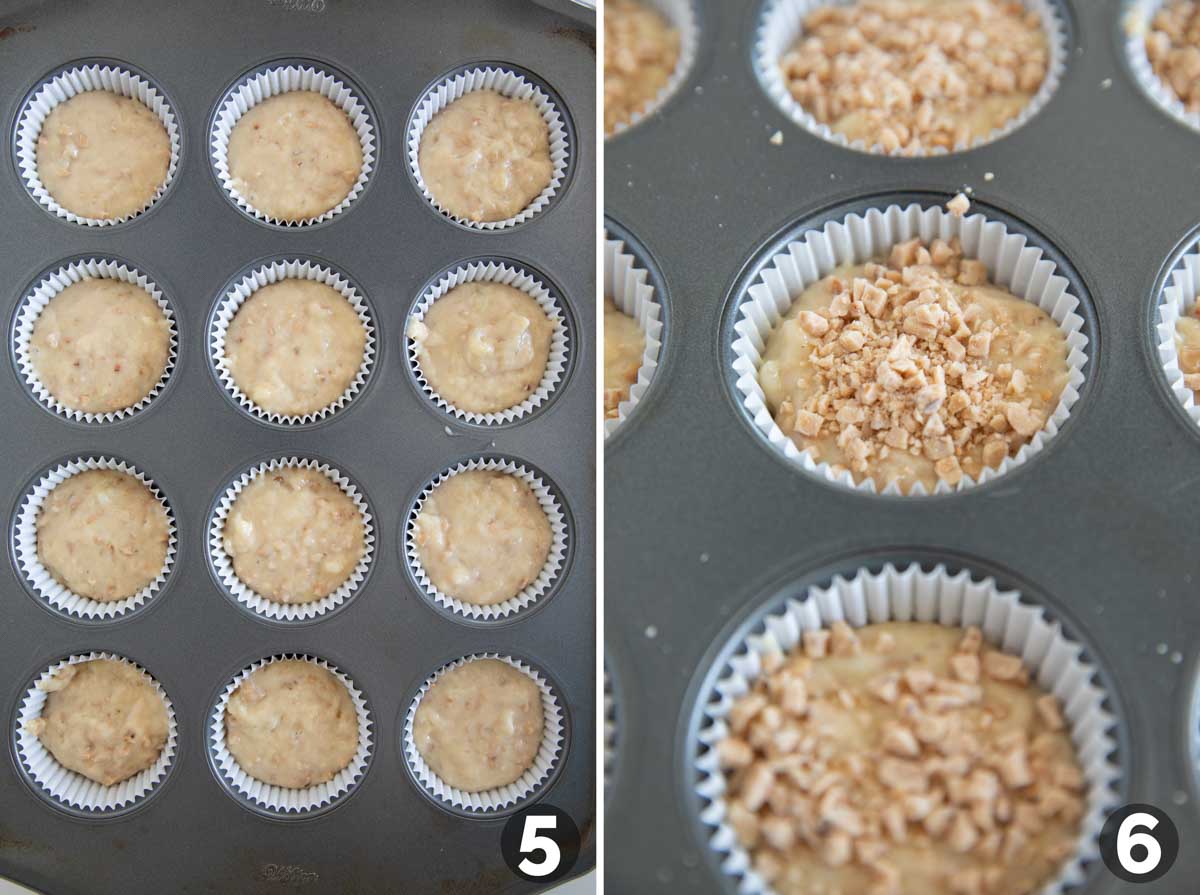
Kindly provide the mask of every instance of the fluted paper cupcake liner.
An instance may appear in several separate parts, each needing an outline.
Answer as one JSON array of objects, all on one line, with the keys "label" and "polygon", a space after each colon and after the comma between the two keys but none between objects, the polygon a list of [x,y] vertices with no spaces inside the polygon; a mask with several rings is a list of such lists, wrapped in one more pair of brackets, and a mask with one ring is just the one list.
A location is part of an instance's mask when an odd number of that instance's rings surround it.
[{"label": "fluted paper cupcake liner", "polygon": [[[160,200],[175,178],[179,166],[181,149],[181,129],[174,111],[160,89],[144,76],[118,65],[91,64],[65,69],[52,77],[27,100],[18,117],[15,138],[17,165],[25,186],[34,199],[58,217],[73,223],[94,227],[101,227],[122,223],[144,213]],[[78,215],[61,206],[50,194],[42,182],[37,167],[37,142],[46,118],[55,107],[79,94],[97,90],[104,90],[138,100],[154,113],[166,130],[170,147],[170,159],[166,176],[151,199],[136,213],[116,218],[90,218]]]},{"label": "fluted paper cupcake liner", "polygon": [[729,654],[717,681],[700,695],[703,717],[691,761],[703,824],[710,830],[708,843],[720,855],[722,871],[738,880],[737,889],[744,895],[770,895],[772,887],[753,870],[751,859],[726,820],[726,783],[714,746],[729,734],[725,720],[731,707],[762,672],[761,656],[772,651],[791,652],[799,647],[802,633],[843,621],[854,627],[891,621],[935,623],[951,627],[979,626],[988,642],[1005,653],[1020,656],[1037,686],[1059,699],[1086,783],[1086,809],[1074,853],[1038,895],[1055,895],[1086,880],[1085,864],[1099,858],[1098,838],[1107,815],[1119,805],[1118,785],[1123,771],[1111,760],[1116,750],[1116,719],[1105,706],[1108,696],[1082,646],[1069,638],[1042,608],[1023,602],[1019,592],[1001,590],[993,578],[976,580],[966,569],[952,574],[941,564],[929,572],[914,564],[900,570],[889,564],[881,572],[860,571],[851,578],[835,577],[827,588],[812,588],[800,599],[790,599],[771,611]]},{"label": "fluted paper cupcake liner", "polygon": [[[429,90],[414,111],[407,128],[408,164],[418,190],[437,211],[463,226],[484,231],[497,231],[521,224],[545,210],[565,181],[573,148],[570,144],[564,113],[540,86],[519,73],[499,65],[487,65],[466,70],[445,79]],[[437,201],[424,181],[419,162],[420,143],[426,127],[439,112],[467,93],[480,90],[493,90],[506,97],[528,100],[538,109],[549,129],[549,150],[553,170],[550,182],[537,197],[516,215],[499,221],[475,221],[452,214]]]},{"label": "fluted paper cupcake liner", "polygon": [[647,4],[660,14],[679,33],[679,55],[674,71],[652,101],[642,109],[632,114],[629,121],[617,125],[605,138],[610,138],[620,134],[651,116],[668,102],[679,90],[691,71],[698,50],[700,30],[695,9],[692,0],[647,0]]},{"label": "fluted paper cupcake liner", "polygon": [[[429,482],[418,497],[408,515],[405,527],[405,552],[412,573],[427,598],[458,615],[475,620],[495,620],[507,618],[530,607],[551,590],[561,573],[569,547],[570,534],[565,514],[554,493],[540,476],[516,461],[497,458],[480,458],[459,463],[441,473]],[[530,488],[550,523],[552,540],[547,559],[536,579],[516,595],[502,602],[488,605],[472,604],[445,594],[432,582],[422,564],[417,543],[417,520],[428,498],[438,486],[454,476],[471,470],[488,470],[502,472],[518,478]]]},{"label": "fluted paper cupcake liner", "polygon": [[[224,491],[213,512],[209,527],[209,557],[217,576],[230,595],[245,607],[260,615],[274,620],[293,621],[315,619],[338,607],[357,594],[366,577],[375,554],[375,534],[372,514],[363,495],[352,481],[337,469],[319,461],[292,456],[263,462],[238,476]],[[302,603],[281,602],[259,594],[237,577],[233,559],[225,549],[225,527],[229,514],[240,495],[249,484],[261,475],[285,468],[311,469],[320,472],[341,489],[354,504],[361,517],[364,536],[363,554],[348,578],[331,593],[318,600]]]},{"label": "fluted paper cupcake liner", "polygon": [[[16,738],[19,761],[22,770],[34,784],[39,794],[53,803],[97,815],[120,810],[146,799],[166,777],[173,763],[178,743],[178,729],[173,705],[160,684],[144,668],[121,656],[106,652],[93,652],[71,656],[53,664],[43,672],[26,692],[18,710],[16,722]],[[55,674],[67,666],[96,660],[114,660],[137,670],[161,698],[166,709],[168,725],[167,739],[157,760],[152,766],[125,780],[110,786],[103,785],[61,765],[28,727],[32,721],[41,717],[48,694],[38,686],[49,682]]]},{"label": "fluted paper cupcake liner", "polygon": [[645,337],[645,346],[636,381],[629,387],[629,396],[618,405],[618,417],[604,419],[604,432],[606,438],[618,429],[633,411],[649,387],[658,367],[663,331],[662,308],[653,285],[648,282],[648,271],[638,266],[637,258],[627,251],[623,241],[606,238],[604,266],[604,292],[621,312],[635,320]]},{"label": "fluted paper cupcake liner", "polygon": [[[820,138],[855,150],[877,154],[888,154],[880,144],[868,146],[861,140],[851,141],[817,119],[792,97],[781,69],[781,61],[802,35],[804,19],[817,8],[832,5],[847,5],[852,0],[770,0],[759,25],[754,53],[754,68],[759,81],[767,95],[791,121]],[[951,152],[964,151],[1001,139],[1024,125],[1046,105],[1058,87],[1066,67],[1068,52],[1066,29],[1053,0],[1021,0],[1025,7],[1039,15],[1046,36],[1049,54],[1046,75],[1039,89],[1020,112],[1000,127],[968,144],[955,146]],[[948,151],[941,147],[918,155],[941,155]]]},{"label": "fluted paper cupcake liner", "polygon": [[[976,479],[966,474],[954,489],[939,480],[934,493],[960,491],[1002,476],[1042,451],[1065,423],[1085,381],[1088,341],[1079,312],[1080,299],[1069,292],[1070,285],[1029,232],[1010,232],[1006,225],[978,213],[959,218],[941,208],[915,204],[872,209],[809,231],[771,259],[771,263],[739,299],[732,367],[737,376],[736,386],[756,428],[774,449],[797,467],[839,485],[874,494],[878,489],[871,476],[856,485],[849,470],[837,474],[828,463],[814,461],[808,452],[799,449],[773,420],[757,377],[769,335],[803,291],[841,265],[866,263],[887,252],[893,245],[918,237],[923,240],[960,238],[965,257],[984,261],[990,282],[1041,308],[1057,323],[1067,342],[1069,378],[1056,406],[1040,432],[996,468],[986,467]],[[926,488],[918,482],[906,496],[924,496]],[[901,494],[894,481],[881,491],[885,494]]]},{"label": "fluted paper cupcake liner", "polygon": [[1200,131],[1200,112],[1189,112],[1172,86],[1162,80],[1155,71],[1146,51],[1145,38],[1154,17],[1164,4],[1162,0],[1127,0],[1123,15],[1126,55],[1135,81],[1148,98],[1174,119],[1196,131]]},{"label": "fluted paper cupcake liner", "polygon": [[1158,299],[1157,338],[1157,353],[1166,375],[1169,388],[1191,419],[1200,426],[1200,407],[1197,403],[1193,391],[1184,384],[1184,374],[1179,365],[1179,357],[1175,340],[1177,323],[1200,298],[1200,247],[1194,245],[1177,263],[1168,275]]},{"label": "fluted paper cupcake liner", "polygon": [[[101,257],[72,261],[40,280],[25,299],[15,321],[13,337],[15,354],[21,375],[32,394],[43,407],[60,416],[77,422],[106,423],[126,418],[146,408],[163,390],[175,369],[179,347],[179,336],[174,311],[159,287],[145,275],[117,260]],[[146,291],[159,307],[169,324],[169,346],[167,362],[160,378],[147,395],[128,407],[102,413],[85,412],[67,407],[56,398],[39,378],[32,358],[31,343],[34,328],[42,312],[55,297],[69,287],[81,281],[93,278],[103,278],[119,280],[135,285]]]},{"label": "fluted paper cupcake liner", "polygon": [[530,413],[548,401],[564,377],[568,362],[570,343],[565,314],[556,297],[537,275],[528,271],[517,262],[487,261],[464,264],[444,275],[422,295],[410,315],[409,322],[423,320],[433,303],[458,286],[470,282],[496,282],[515,288],[534,299],[553,325],[546,367],[539,385],[529,397],[512,407],[499,411],[484,413],[460,409],[441,396],[428,381],[422,371],[416,342],[406,331],[405,336],[410,364],[419,386],[436,406],[460,419],[471,423],[492,425],[509,423]]},{"label": "fluted paper cupcake liner", "polygon": [[[214,764],[222,782],[230,792],[247,800],[259,808],[283,817],[298,817],[331,805],[347,796],[361,781],[368,766],[373,748],[372,719],[364,696],[348,676],[325,660],[307,655],[287,653],[256,661],[236,675],[223,690],[212,711],[209,726],[209,746]],[[346,687],[354,704],[358,723],[358,748],[350,763],[329,781],[304,788],[291,788],[274,785],[255,779],[244,771],[230,752],[226,743],[225,712],[230,698],[247,676],[264,667],[282,660],[298,660],[307,662],[327,671]]]},{"label": "fluted paper cupcake liner", "polygon": [[[372,311],[356,287],[341,273],[314,261],[298,258],[268,263],[258,267],[233,286],[219,301],[210,323],[209,339],[212,363],[221,385],[244,411],[262,420],[286,426],[307,425],[327,418],[345,408],[362,390],[372,372],[376,359],[376,328]],[[273,413],[259,406],[239,387],[230,368],[225,349],[228,330],[241,306],[259,289],[288,279],[308,280],[325,284],[341,294],[356,312],[364,328],[366,339],[361,363],[352,381],[338,399],[320,410],[302,415]]]},{"label": "fluted paper cupcake liner", "polygon": [[[562,760],[565,737],[563,715],[558,696],[546,678],[536,669],[516,658],[498,653],[477,653],[448,663],[428,678],[419,690],[406,713],[402,736],[403,751],[411,773],[424,789],[437,800],[458,809],[483,815],[525,803],[535,797],[551,777],[557,764]],[[445,782],[424,761],[416,745],[413,729],[416,712],[425,694],[442,675],[451,670],[480,659],[492,659],[504,662],[530,677],[541,690],[545,725],[542,742],[533,763],[517,781],[502,787],[474,793],[464,791]]]},{"label": "fluted paper cupcake liner", "polygon": [[[14,546],[18,564],[25,579],[34,592],[54,610],[66,616],[90,620],[111,621],[135,610],[160,595],[172,570],[177,552],[177,532],[174,514],[164,495],[150,478],[131,465],[117,459],[103,456],[90,456],[62,463],[46,472],[22,499],[13,526]],[[163,507],[167,515],[168,539],[166,555],[162,569],[154,580],[133,595],[124,599],[105,602],[78,595],[56,580],[41,562],[37,547],[37,520],[44,502],[54,489],[73,476],[82,472],[101,469],[118,471],[130,475],[146,486]]]},{"label": "fluted paper cupcake liner", "polygon": [[[227,94],[214,118],[209,138],[210,159],[218,179],[228,196],[237,206],[261,221],[274,226],[289,228],[304,227],[329,220],[347,209],[363,191],[375,167],[377,138],[376,127],[366,103],[346,78],[315,61],[271,68],[248,75]],[[251,108],[271,97],[294,91],[313,92],[325,97],[345,112],[360,141],[363,161],[359,176],[346,197],[334,207],[316,216],[299,221],[285,221],[258,210],[236,188],[229,170],[228,144],[236,124]]]}]

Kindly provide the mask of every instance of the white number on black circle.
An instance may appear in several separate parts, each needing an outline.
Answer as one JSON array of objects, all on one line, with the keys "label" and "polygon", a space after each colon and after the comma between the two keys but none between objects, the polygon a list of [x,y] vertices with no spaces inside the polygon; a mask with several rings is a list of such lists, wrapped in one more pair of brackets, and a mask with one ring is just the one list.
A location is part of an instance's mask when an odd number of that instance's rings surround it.
[{"label": "white number on black circle", "polygon": [[518,866],[522,872],[532,877],[544,877],[552,873],[558,868],[561,858],[560,848],[553,838],[539,834],[543,831],[548,832],[555,830],[557,818],[553,816],[541,816],[531,815],[526,817],[520,845],[520,850],[523,855],[532,855],[541,852],[541,860],[535,862],[526,856]]},{"label": "white number on black circle", "polygon": [[[1159,842],[1150,832],[1141,832],[1141,830],[1154,830],[1158,825],[1158,819],[1147,813],[1133,813],[1123,820],[1119,828],[1117,838],[1117,857],[1122,867],[1129,873],[1140,875],[1152,872],[1159,864],[1162,854]],[[1145,851],[1145,855],[1140,859],[1134,858],[1133,849],[1140,845]]]}]

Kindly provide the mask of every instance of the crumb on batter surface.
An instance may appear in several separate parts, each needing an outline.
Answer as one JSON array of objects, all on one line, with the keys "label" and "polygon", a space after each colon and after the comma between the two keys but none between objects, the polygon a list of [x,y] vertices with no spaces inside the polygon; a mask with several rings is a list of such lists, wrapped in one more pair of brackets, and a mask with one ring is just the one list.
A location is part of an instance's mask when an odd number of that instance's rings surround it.
[{"label": "crumb on batter surface", "polygon": [[634,116],[645,111],[657,98],[677,68],[680,51],[680,35],[657,10],[639,0],[606,0],[604,12],[605,43],[604,74],[604,110],[606,135],[614,133],[620,125],[628,124]]}]

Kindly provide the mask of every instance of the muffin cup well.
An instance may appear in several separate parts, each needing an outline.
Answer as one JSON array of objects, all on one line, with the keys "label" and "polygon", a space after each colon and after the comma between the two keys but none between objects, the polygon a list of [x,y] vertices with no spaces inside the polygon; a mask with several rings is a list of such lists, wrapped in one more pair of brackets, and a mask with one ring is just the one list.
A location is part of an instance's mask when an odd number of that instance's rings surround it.
[{"label": "muffin cup well", "polygon": [[[179,337],[175,313],[160,288],[144,274],[116,259],[91,257],[72,261],[45,275],[30,291],[21,304],[14,322],[13,335],[14,352],[21,377],[38,403],[53,413],[76,422],[106,423],[127,418],[146,408],[163,390],[175,369],[179,348]],[[146,291],[159,307],[169,324],[169,347],[166,365],[161,376],[149,393],[129,407],[102,413],[87,412],[66,407],[49,390],[39,378],[32,359],[31,340],[38,319],[47,306],[57,295],[78,282],[94,278],[102,278],[120,280],[137,286]]]},{"label": "muffin cup well", "polygon": [[[496,231],[522,224],[545,210],[566,180],[573,149],[564,111],[559,108],[560,101],[528,74],[499,62],[462,70],[441,80],[428,89],[412,113],[407,128],[408,165],[417,189],[438,212],[462,226],[483,231]],[[528,100],[538,109],[549,129],[550,158],[553,168],[550,182],[537,197],[516,215],[499,221],[481,222],[454,215],[440,205],[429,189],[420,170],[419,155],[421,140],[426,127],[439,112],[467,93],[479,90],[493,90],[507,97]]]},{"label": "muffin cup well", "polygon": [[[856,485],[849,470],[837,474],[828,463],[816,462],[796,445],[774,421],[757,377],[770,332],[778,325],[798,295],[839,266],[869,262],[894,245],[918,237],[924,240],[960,238],[965,257],[984,261],[990,281],[1042,309],[1059,325],[1067,343],[1069,378],[1056,407],[1040,432],[998,467],[985,469],[976,480],[966,474],[954,489],[939,480],[934,493],[959,492],[1002,476],[1039,453],[1064,425],[1084,385],[1089,343],[1080,314],[1080,299],[1068,291],[1071,285],[1039,245],[1041,238],[1026,230],[1011,231],[1003,222],[978,213],[959,218],[939,207],[914,204],[876,208],[806,231],[802,237],[787,244],[736,299],[732,367],[738,393],[754,427],[778,453],[799,468],[838,485],[873,494],[879,490],[870,476]],[[906,496],[926,496],[925,487],[919,482]],[[880,493],[900,496],[901,492],[894,482]]]},{"label": "muffin cup well", "polygon": [[1148,57],[1145,46],[1145,38],[1154,17],[1164,4],[1164,0],[1127,0],[1122,19],[1126,57],[1135,81],[1146,96],[1161,109],[1177,121],[1200,133],[1200,112],[1189,112],[1173,88],[1159,77]]},{"label": "muffin cup well", "polygon": [[[357,486],[339,470],[316,460],[292,456],[262,462],[244,472],[225,488],[214,509],[209,523],[209,558],[216,576],[228,594],[244,607],[265,618],[278,621],[302,621],[316,619],[337,608],[357,594],[367,577],[375,552],[375,530],[371,510]],[[361,516],[364,534],[364,552],[348,579],[327,596],[315,601],[304,603],[286,603],[260,595],[239,579],[235,571],[233,559],[225,550],[225,524],[237,499],[246,487],[259,476],[284,468],[312,469],[320,472],[341,489],[353,502]]]},{"label": "muffin cup well", "polygon": [[535,300],[553,325],[546,367],[539,385],[529,397],[512,407],[499,411],[484,413],[460,409],[441,396],[422,373],[416,340],[404,334],[411,370],[420,389],[434,405],[464,422],[486,425],[507,424],[526,416],[548,402],[565,377],[569,361],[570,337],[564,308],[541,274],[530,270],[518,262],[498,259],[468,262],[451,269],[426,288],[409,315],[408,322],[423,320],[433,303],[456,287],[469,282],[492,282],[504,284],[519,290]]},{"label": "muffin cup well", "polygon": [[[348,676],[325,660],[302,654],[287,653],[256,661],[241,671],[224,687],[211,712],[208,742],[212,764],[222,784],[238,800],[247,802],[258,810],[279,817],[301,818],[329,808],[341,801],[361,782],[371,759],[373,744],[371,727],[373,723],[365,697]],[[358,749],[349,764],[330,781],[299,789],[287,788],[259,781],[244,771],[227,747],[225,728],[225,711],[229,700],[238,687],[249,675],[263,667],[284,660],[298,660],[310,663],[331,673],[349,692],[356,711],[358,724]]]},{"label": "muffin cup well", "polygon": [[[58,807],[76,810],[90,816],[99,816],[128,809],[145,800],[165,778],[173,763],[178,743],[178,729],[173,705],[161,685],[144,668],[121,656],[106,652],[92,652],[70,656],[53,664],[39,675],[26,692],[17,710],[15,732],[18,763],[38,794]],[[47,682],[64,667],[95,660],[113,660],[134,668],[152,685],[165,706],[168,722],[167,739],[157,761],[150,767],[122,782],[109,786],[98,783],[60,764],[27,725],[41,716],[48,694],[37,686]]]},{"label": "muffin cup well", "polygon": [[[272,226],[287,228],[305,227],[332,219],[350,206],[364,190],[376,164],[377,129],[372,115],[358,88],[343,74],[316,61],[300,61],[295,64],[282,65],[256,70],[243,77],[223,97],[213,118],[209,138],[211,163],[218,180],[227,196],[237,207],[258,220]],[[236,188],[229,170],[228,144],[236,124],[251,108],[271,97],[294,91],[307,91],[321,94],[345,112],[360,141],[363,161],[359,177],[345,198],[331,209],[301,221],[284,221],[256,209]]]},{"label": "muffin cup well", "polygon": [[[309,425],[329,418],[348,406],[365,386],[374,368],[376,359],[376,327],[372,310],[358,288],[345,274],[312,260],[296,258],[269,262],[257,267],[229,288],[218,302],[209,322],[210,360],[219,383],[240,409],[259,420],[282,426],[300,426]],[[317,411],[301,415],[287,415],[270,412],[256,404],[238,385],[229,366],[225,348],[228,330],[241,306],[259,289],[289,279],[309,280],[325,284],[341,294],[356,312],[365,330],[366,339],[361,363],[353,380],[338,399]]]},{"label": "muffin cup well", "polygon": [[606,439],[627,419],[649,387],[658,367],[663,331],[662,308],[647,270],[638,266],[638,259],[626,250],[623,240],[608,238],[606,233],[604,264],[604,292],[621,312],[634,319],[645,336],[645,347],[636,382],[630,386],[628,398],[619,404],[617,418],[604,418],[604,432]]},{"label": "muffin cup well", "polygon": [[[790,120],[816,136],[838,145],[873,154],[888,154],[880,144],[868,146],[861,140],[851,141],[819,121],[791,96],[779,64],[802,34],[804,19],[817,8],[830,5],[844,5],[851,0],[769,0],[763,12],[757,32],[753,56],[753,66],[758,80],[768,96]],[[1047,40],[1049,54],[1046,75],[1037,92],[1019,113],[999,128],[969,144],[955,146],[951,152],[960,152],[998,140],[1020,128],[1044,107],[1057,89],[1065,71],[1068,49],[1066,26],[1054,0],[1022,0],[1022,4],[1039,15]],[[945,155],[947,150],[939,148],[919,155]]]},{"label": "muffin cup well", "polygon": [[[39,86],[25,102],[18,116],[14,141],[14,151],[18,170],[29,194],[44,207],[57,216],[72,223],[95,227],[109,226],[126,222],[146,212],[160,200],[174,180],[179,167],[181,151],[181,128],[175,113],[162,91],[145,75],[123,65],[95,63],[70,67],[59,71]],[[166,130],[170,146],[170,159],[166,176],[151,199],[136,213],[116,218],[89,218],[78,215],[61,206],[50,194],[40,179],[37,167],[37,141],[46,118],[55,107],[79,94],[97,90],[104,90],[138,100],[154,113]]]},{"label": "muffin cup well", "polygon": [[[565,513],[557,497],[541,476],[518,462],[500,458],[488,457],[461,462],[439,474],[423,488],[408,515],[405,526],[404,551],[411,572],[424,597],[458,616],[477,621],[492,621],[509,618],[535,604],[552,590],[563,570],[570,543],[570,533]],[[463,472],[473,470],[492,470],[515,476],[530,488],[550,523],[552,540],[546,562],[535,580],[516,595],[500,603],[485,605],[471,604],[448,595],[439,590],[430,579],[422,564],[416,538],[416,521],[429,497],[440,484]]]},{"label": "muffin cup well", "polygon": [[725,719],[737,698],[748,691],[763,669],[761,658],[765,653],[797,650],[803,632],[827,627],[842,620],[854,627],[892,621],[916,621],[964,628],[977,625],[988,642],[1009,654],[1021,657],[1035,684],[1059,699],[1086,783],[1086,808],[1075,853],[1040,895],[1055,895],[1086,880],[1085,864],[1099,858],[1098,838],[1107,815],[1121,803],[1117,788],[1123,772],[1111,759],[1117,748],[1117,720],[1105,705],[1109,697],[1089,656],[1039,607],[1023,601],[1020,592],[1000,589],[994,578],[976,580],[967,569],[952,574],[942,564],[927,572],[916,563],[900,569],[888,563],[879,573],[863,569],[849,578],[836,576],[827,588],[813,587],[801,598],[788,599],[773,607],[749,633],[732,641],[712,682],[701,691],[699,729],[686,757],[693,771],[690,775],[708,844],[718,855],[722,871],[738,880],[738,892],[770,894],[772,887],[754,872],[749,856],[726,821],[725,780],[714,746],[729,733]]},{"label": "muffin cup well", "polygon": [[606,139],[617,136],[648,118],[661,108],[677,93],[689,74],[695,61],[699,44],[700,29],[696,12],[692,0],[646,0],[646,4],[662,15],[679,34],[679,56],[675,69],[654,99],[647,106],[633,114],[628,122],[618,124],[611,133],[606,135]]},{"label": "muffin cup well", "polygon": [[1179,358],[1175,340],[1177,324],[1180,318],[1186,315],[1188,308],[1200,301],[1200,244],[1193,243],[1168,274],[1158,298],[1158,309],[1156,321],[1157,354],[1163,367],[1169,389],[1195,424],[1200,425],[1200,408],[1191,389],[1184,384],[1184,374],[1179,365]]},{"label": "muffin cup well", "polygon": [[[13,525],[13,541],[15,557],[28,587],[53,610],[65,616],[90,621],[112,621],[143,606],[162,592],[172,571],[177,551],[177,532],[174,514],[164,495],[151,479],[134,467],[118,459],[103,456],[80,457],[57,465],[44,473],[21,500]],[[118,471],[132,476],[146,486],[163,507],[167,515],[168,541],[164,565],[155,580],[130,597],[109,602],[99,601],[76,594],[55,579],[42,563],[37,550],[37,520],[44,502],[55,488],[71,477],[82,472],[101,469]]]},{"label": "muffin cup well", "polygon": [[[420,687],[406,713],[402,733],[402,748],[410,772],[425,792],[435,800],[467,814],[484,816],[518,807],[536,797],[553,775],[564,754],[565,733],[564,714],[555,690],[543,674],[519,659],[498,653],[477,653],[451,662],[434,672]],[[492,790],[470,793],[446,784],[425,762],[416,745],[413,731],[415,716],[421,701],[432,685],[446,672],[482,658],[503,661],[530,677],[541,689],[545,727],[541,745],[531,767],[515,782]]]}]

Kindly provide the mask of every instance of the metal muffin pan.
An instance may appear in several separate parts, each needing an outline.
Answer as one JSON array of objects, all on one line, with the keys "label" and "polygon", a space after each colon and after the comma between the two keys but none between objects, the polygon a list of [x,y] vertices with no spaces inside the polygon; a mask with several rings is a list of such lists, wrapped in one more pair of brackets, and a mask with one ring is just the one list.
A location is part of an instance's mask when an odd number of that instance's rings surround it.
[{"label": "metal muffin pan", "polygon": [[[64,458],[117,456],[148,474],[172,504],[179,545],[168,587],[138,610],[111,622],[73,622],[29,594],[11,560],[0,584],[5,619],[0,642],[0,715],[9,726],[28,681],[60,657],[102,649],[144,665],[170,696],[179,724],[178,752],[164,781],[134,809],[111,818],[83,817],[53,806],[33,791],[18,766],[11,729],[0,765],[0,875],[49,893],[276,892],[527,892],[538,888],[508,871],[499,848],[503,818],[462,818],[430,801],[408,778],[400,735],[411,694],[439,666],[457,657],[492,651],[521,656],[556,681],[571,734],[559,770],[538,797],[567,811],[586,834],[576,874],[595,864],[594,461],[584,446],[594,444],[594,51],[576,25],[526,0],[399,5],[380,0],[185,4],[116,0],[79,6],[39,2],[0,12],[0,110],[9,160],[14,122],[28,91],[50,71],[98,53],[143,71],[167,94],[181,125],[181,163],[171,187],[150,210],[117,227],[83,227],[55,217],[30,197],[12,160],[0,170],[3,318],[8,324],[34,278],[53,264],[77,257],[117,257],[151,276],[175,310],[180,342],[176,366],[162,395],[131,417],[100,425],[66,420],[34,400],[11,358],[0,378],[5,473],[0,482],[6,529],[36,474]],[[409,112],[429,83],[461,64],[497,61],[526,67],[554,88],[575,124],[575,172],[551,208],[511,233],[473,233],[433,214],[407,174],[403,140]],[[264,258],[318,257],[346,274],[367,297],[378,324],[376,363],[367,386],[343,409],[315,426],[280,428],[239,411],[211,374],[207,326],[212,308],[234,275]],[[506,428],[462,425],[430,405],[411,381],[403,338],[406,315],[423,286],[440,269],[482,255],[512,257],[532,265],[554,283],[572,321],[572,370],[543,411]],[[493,453],[514,457],[546,473],[571,516],[572,556],[550,600],[506,625],[468,625],[433,610],[408,578],[401,544],[412,497],[429,478],[458,461]],[[368,185],[346,211],[319,225],[287,229],[267,226],[233,206],[213,175],[209,142],[210,121],[226,89],[245,73],[278,59],[312,58],[347,74],[375,116],[377,157]],[[377,540],[368,579],[339,610],[303,623],[276,622],[247,611],[223,592],[208,570],[208,515],[224,487],[252,462],[286,456],[315,457],[351,476],[371,507]],[[286,652],[315,656],[345,671],[362,691],[371,709],[373,754],[364,777],[330,810],[292,821],[265,816],[225,790],[210,766],[208,727],[213,701],[232,675],[257,660]]]},{"label": "metal muffin pan", "polygon": [[[701,31],[697,61],[680,91],[644,122],[606,141],[605,216],[629,233],[657,267],[671,311],[653,402],[639,407],[606,446],[606,652],[619,726],[606,801],[608,890],[630,895],[650,890],[733,894],[737,879],[723,873],[699,817],[688,758],[702,692],[730,638],[749,628],[778,596],[853,567],[892,561],[946,562],[1022,586],[1078,637],[1116,694],[1122,799],[1157,805],[1171,816],[1184,843],[1200,837],[1200,789],[1197,785],[1200,565],[1188,535],[1199,519],[1200,433],[1170,392],[1154,349],[1158,294],[1169,269],[1200,231],[1200,204],[1194,174],[1200,139],[1153,104],[1137,86],[1125,59],[1121,0],[1059,0],[1072,43],[1062,83],[1044,109],[1011,135],[968,152],[918,160],[877,157],[830,144],[790,122],[761,89],[751,61],[763,3],[695,0]],[[966,186],[985,209],[1033,229],[1069,263],[1081,288],[1092,345],[1085,386],[1066,426],[1042,454],[1009,475],[960,494],[920,499],[875,496],[830,486],[781,461],[748,423],[728,381],[728,318],[754,262],[777,239],[841,206],[880,205],[916,193],[942,203]],[[1183,847],[1171,872],[1137,890],[1168,895],[1193,891],[1200,854]],[[1086,895],[1116,895],[1130,890],[1098,861],[1087,865]]]}]

